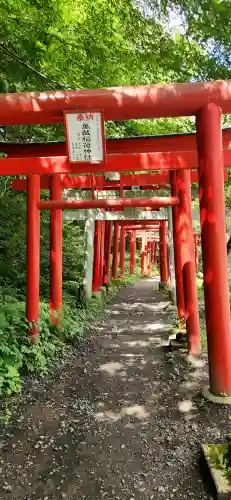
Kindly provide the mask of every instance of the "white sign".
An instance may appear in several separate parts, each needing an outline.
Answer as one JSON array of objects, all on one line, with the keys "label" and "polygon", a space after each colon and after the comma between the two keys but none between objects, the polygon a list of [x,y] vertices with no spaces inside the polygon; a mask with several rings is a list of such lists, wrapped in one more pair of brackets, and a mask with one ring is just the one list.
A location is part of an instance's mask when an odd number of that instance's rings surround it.
[{"label": "white sign", "polygon": [[95,112],[69,113],[65,113],[66,132],[69,157],[69,162],[83,162],[98,163],[104,161],[104,148],[103,125],[102,116],[100,112]]}]

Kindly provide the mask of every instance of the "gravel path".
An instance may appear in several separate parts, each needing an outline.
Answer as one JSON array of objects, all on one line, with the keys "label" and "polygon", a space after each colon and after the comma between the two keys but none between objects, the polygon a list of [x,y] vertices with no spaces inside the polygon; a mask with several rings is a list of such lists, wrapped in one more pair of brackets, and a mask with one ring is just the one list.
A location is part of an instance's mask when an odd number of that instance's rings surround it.
[{"label": "gravel path", "polygon": [[231,409],[206,403],[198,397],[199,390],[207,381],[207,369],[205,359],[193,364],[186,359],[185,353],[169,352],[167,345],[173,317],[163,292],[153,292],[153,280],[147,280],[122,290],[109,306],[105,318],[97,322],[91,335],[80,350],[73,351],[67,362],[44,381],[34,381],[29,384],[23,395],[17,402],[17,409],[12,423],[0,437],[0,499],[71,500],[130,500],[207,499],[212,498],[206,491],[199,473],[198,462],[200,442],[217,441],[224,438],[229,429]]}]

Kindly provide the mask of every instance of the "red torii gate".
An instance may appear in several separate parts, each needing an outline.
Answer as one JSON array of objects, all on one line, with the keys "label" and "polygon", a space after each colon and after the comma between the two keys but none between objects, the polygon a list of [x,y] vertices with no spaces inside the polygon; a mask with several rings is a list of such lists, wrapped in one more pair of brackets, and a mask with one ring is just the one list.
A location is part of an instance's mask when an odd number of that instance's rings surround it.
[{"label": "red torii gate", "polygon": [[[122,174],[119,181],[105,181],[104,176],[93,176],[93,178],[89,176],[84,176],[72,177],[68,175],[60,175],[60,182],[63,189],[67,188],[89,190],[89,189],[104,190],[110,190],[114,191],[122,189],[125,190],[129,190],[133,186],[138,186],[142,187],[142,190],[152,190],[167,189],[171,183],[170,172],[163,172],[160,174],[156,173],[150,174]],[[27,179],[16,179],[12,181],[12,189],[16,191],[27,190]],[[41,176],[40,185],[41,189],[49,189],[52,176],[47,175]],[[191,182],[198,183],[198,172],[191,170],[190,173],[190,178]],[[224,180],[228,181],[228,171],[224,169]]]},{"label": "red torii gate", "polygon": [[212,82],[186,83],[160,85],[162,84],[144,86],[111,88],[73,91],[60,91],[32,92],[5,94],[0,95],[0,124],[7,125],[52,124],[63,123],[63,110],[70,110],[89,111],[96,109],[103,109],[105,120],[127,120],[145,118],[172,117],[197,115],[201,108],[212,103],[226,113],[230,113],[231,89],[231,83],[227,81],[216,81]]},{"label": "red torii gate", "polygon": [[[107,155],[107,163],[102,163],[100,168],[107,172],[145,171],[159,170],[163,171],[197,169],[198,165],[198,156],[196,152],[192,151],[179,151],[175,152],[165,152],[122,154]],[[97,173],[97,165],[81,163],[77,165],[70,164],[66,156],[52,156],[50,157],[33,157],[33,162],[30,157],[23,158],[1,158],[1,175],[30,175],[35,174],[39,175],[50,174]],[[223,150],[223,157],[222,162],[228,169],[231,165],[231,150]]]},{"label": "red torii gate", "polygon": [[[208,343],[210,386],[211,393],[218,397],[224,394],[231,397],[231,337],[227,262],[224,208],[224,165],[231,166],[230,151],[222,151],[221,113],[231,113],[231,82],[222,81],[203,83],[166,85],[105,89],[96,89],[88,91],[65,91],[16,94],[7,94],[0,96],[0,121],[2,125],[12,125],[46,123],[63,123],[63,110],[74,109],[81,111],[96,109],[104,109],[105,120],[121,120],[147,118],[155,118],[167,116],[185,116],[196,115],[197,139],[198,155],[192,152],[136,153],[130,156],[124,155],[109,155],[108,162],[102,169],[106,171],[141,170],[178,170],[172,177],[172,197],[176,191],[180,199],[179,207],[174,210],[174,224],[175,242],[179,231],[182,235],[182,253],[183,279],[185,286],[188,275],[191,286],[195,275],[190,248],[191,248],[192,230],[186,192],[190,183],[190,177],[185,169],[199,168],[199,176],[202,250],[204,275],[205,306]],[[83,164],[76,167],[71,166],[65,157],[49,157],[45,158],[34,158],[32,163],[31,158],[4,158],[0,160],[0,175],[29,175],[28,184],[28,205],[33,211],[33,221],[39,219],[39,184],[38,175],[44,174],[84,172],[95,173],[96,167],[91,165],[87,167]],[[188,328],[195,327],[194,316],[189,313],[197,306],[187,294],[189,288],[184,286],[185,298],[188,320]],[[33,193],[36,197],[37,205],[32,203]],[[34,240],[30,247],[31,251],[35,250]],[[188,245],[186,235],[189,235],[190,242]],[[118,161],[122,160],[120,167]]]},{"label": "red torii gate", "polygon": [[[124,267],[125,249],[125,245],[126,231],[131,232],[130,251],[130,274],[134,274],[136,255],[136,243],[137,231],[145,231],[145,233],[149,231],[149,229],[152,234],[159,231],[159,226],[160,220],[139,220],[118,220],[118,224],[120,228],[120,276],[123,277],[124,275]],[[143,273],[142,266],[142,250],[141,253],[141,273]],[[154,257],[153,259],[153,266],[154,264]],[[114,250],[117,251],[117,248]]]}]

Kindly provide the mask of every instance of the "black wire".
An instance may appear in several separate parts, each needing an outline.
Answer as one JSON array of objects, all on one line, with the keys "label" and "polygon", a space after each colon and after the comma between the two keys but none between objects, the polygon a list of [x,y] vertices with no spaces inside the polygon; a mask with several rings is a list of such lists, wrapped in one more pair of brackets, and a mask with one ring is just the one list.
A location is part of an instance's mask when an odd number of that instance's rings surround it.
[{"label": "black wire", "polygon": [[53,90],[56,90],[53,85],[54,84],[63,89],[63,90],[67,90],[67,89],[64,85],[49,78],[48,77],[37,70],[29,64],[24,61],[16,54],[9,49],[7,48],[0,42],[0,50],[28,69],[34,73],[40,78],[47,81],[47,85]]}]

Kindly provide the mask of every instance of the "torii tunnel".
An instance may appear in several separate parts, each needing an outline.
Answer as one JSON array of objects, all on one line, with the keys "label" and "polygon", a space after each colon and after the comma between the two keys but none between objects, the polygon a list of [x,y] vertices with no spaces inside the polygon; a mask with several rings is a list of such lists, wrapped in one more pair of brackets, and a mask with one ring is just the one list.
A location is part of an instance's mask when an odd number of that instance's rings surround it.
[{"label": "torii tunnel", "polygon": [[[80,209],[79,200],[71,202],[62,199],[62,190],[67,182],[68,188],[72,182],[78,184],[80,177],[72,181],[69,174],[94,174],[109,172],[135,172],[131,175],[121,175],[122,180],[116,185],[111,184],[111,189],[118,188],[123,195],[123,189],[136,185],[142,186],[142,182],[133,185],[133,179],[137,172],[148,172],[149,179],[144,186],[171,185],[171,192],[168,197],[143,198],[142,202],[137,200],[138,205],[157,208],[163,206],[172,206],[175,269],[178,315],[186,319],[188,349],[191,354],[200,354],[200,334],[196,283],[195,250],[193,236],[191,200],[191,182],[199,182],[201,233],[206,323],[208,346],[210,388],[207,397],[226,395],[231,398],[231,343],[230,312],[226,242],[224,194],[224,180],[227,175],[225,168],[231,167],[231,152],[228,148],[231,138],[230,129],[222,132],[221,114],[231,112],[231,82],[226,81],[202,83],[175,84],[76,91],[63,91],[11,94],[1,94],[0,99],[0,122],[2,126],[64,123],[64,112],[71,111],[83,112],[97,110],[103,114],[105,120],[124,120],[166,117],[196,116],[196,134],[121,140],[106,140],[106,160],[98,166],[91,163],[70,163],[64,144],[38,145],[2,145],[1,150],[9,156],[0,160],[0,175],[18,175],[27,176],[27,186],[21,178],[14,183],[15,189],[27,189],[27,221],[28,225],[27,246],[28,257],[27,270],[27,318],[30,324],[32,337],[36,337],[38,330],[39,302],[39,221],[41,209],[51,209],[51,273],[53,277],[51,284],[51,298],[58,303],[55,279],[62,277],[61,245],[62,209],[71,208]],[[47,186],[49,181],[51,201],[40,201],[40,187]],[[86,189],[97,190],[99,180],[85,179]],[[159,229],[161,246],[165,238],[168,223],[161,223]],[[115,223],[114,246],[119,242],[119,225]],[[106,204],[99,200],[99,208],[113,208],[114,201]],[[114,205],[124,208],[127,199],[121,197]],[[166,244],[161,253],[166,263]],[[88,207],[98,206],[93,198]],[[105,240],[110,240],[108,232]]]}]

